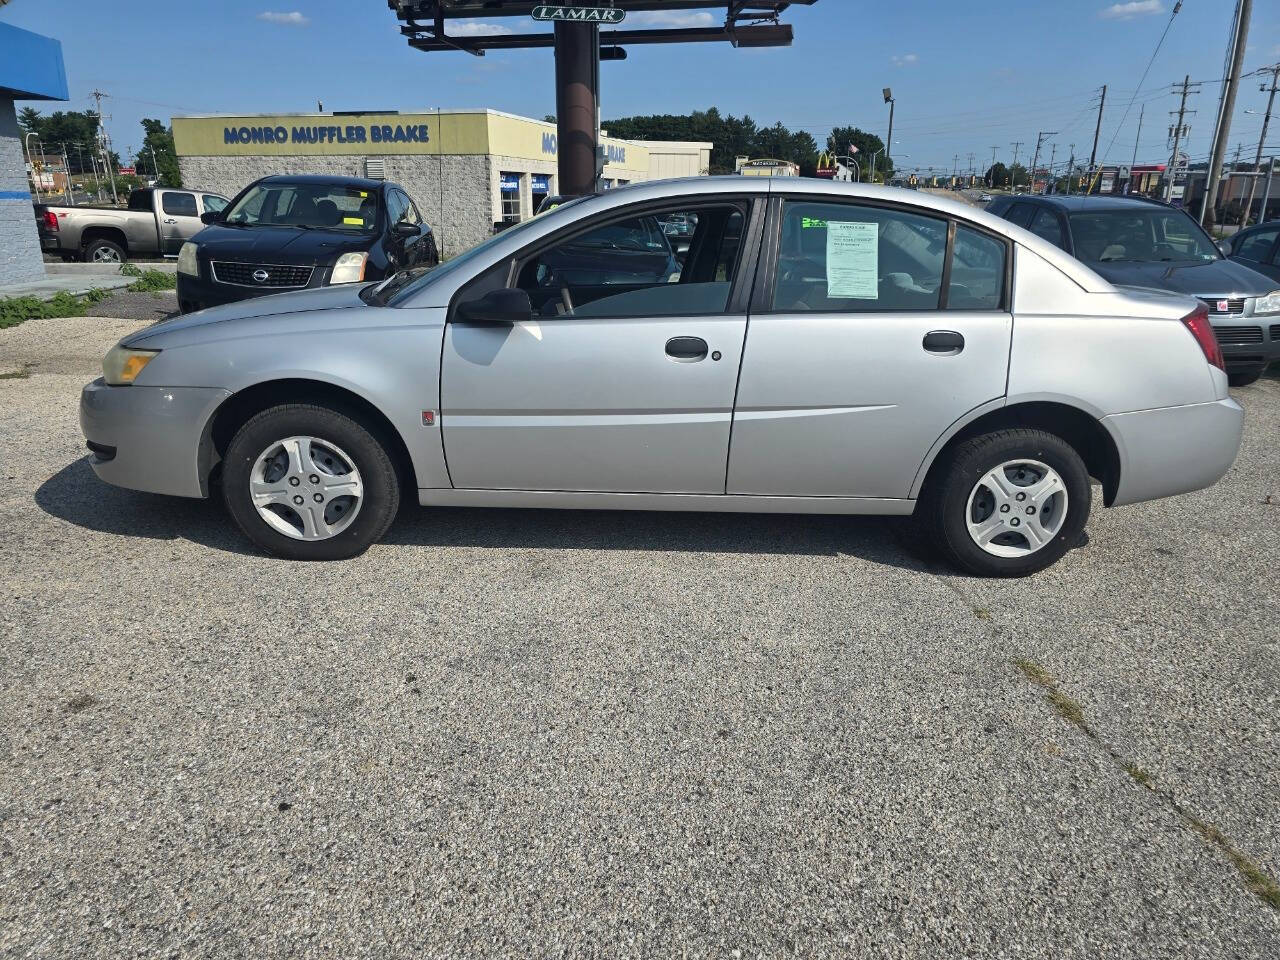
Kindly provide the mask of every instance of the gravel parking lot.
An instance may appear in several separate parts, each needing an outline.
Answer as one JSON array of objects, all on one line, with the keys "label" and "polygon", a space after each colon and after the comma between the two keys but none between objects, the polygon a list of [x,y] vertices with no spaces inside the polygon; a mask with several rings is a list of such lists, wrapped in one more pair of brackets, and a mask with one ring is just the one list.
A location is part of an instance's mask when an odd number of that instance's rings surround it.
[{"label": "gravel parking lot", "polygon": [[364,557],[334,565],[294,565],[255,554],[218,505],[114,490],[96,480],[83,456],[76,397],[108,346],[138,321],[68,318],[0,330],[0,572],[0,952],[13,957],[758,956],[1277,957],[1280,949],[1280,603],[1280,379],[1235,391],[1248,413],[1244,449],[1229,477],[1210,491],[1094,514],[1088,542],[1051,570],[1021,582],[982,582],[955,575],[916,555],[901,521],[885,519],[505,511],[410,511]]}]

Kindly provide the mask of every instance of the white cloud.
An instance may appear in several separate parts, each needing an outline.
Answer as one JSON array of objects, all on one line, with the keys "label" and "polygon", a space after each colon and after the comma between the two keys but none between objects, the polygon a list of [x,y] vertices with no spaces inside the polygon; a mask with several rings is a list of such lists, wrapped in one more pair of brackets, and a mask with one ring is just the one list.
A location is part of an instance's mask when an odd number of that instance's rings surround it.
[{"label": "white cloud", "polygon": [[279,12],[265,11],[257,15],[257,19],[279,25],[298,26],[307,26],[311,20],[298,11],[288,12]]},{"label": "white cloud", "polygon": [[445,31],[447,35],[461,37],[508,35],[515,32],[512,28],[495,23],[482,21],[459,21],[451,23],[446,23]]},{"label": "white cloud", "polygon": [[919,60],[918,54],[913,53],[901,55],[895,55],[891,57],[891,62],[896,66],[906,66],[916,64]]},{"label": "white cloud", "polygon": [[711,13],[703,12],[636,12],[628,14],[625,26],[684,28],[698,28],[715,26],[719,23]]},{"label": "white cloud", "polygon": [[1128,20],[1138,16],[1158,14],[1164,13],[1165,9],[1161,0],[1129,0],[1129,2],[1121,2],[1115,3],[1099,12],[1099,17],[1106,19],[1113,19]]}]

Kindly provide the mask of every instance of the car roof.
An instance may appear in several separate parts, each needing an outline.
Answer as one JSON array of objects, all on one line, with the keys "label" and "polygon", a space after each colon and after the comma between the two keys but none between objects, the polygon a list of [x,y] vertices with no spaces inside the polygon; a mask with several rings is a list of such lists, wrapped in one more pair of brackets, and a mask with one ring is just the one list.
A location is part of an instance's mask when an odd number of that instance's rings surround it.
[{"label": "car roof", "polygon": [[398,185],[389,182],[358,177],[337,175],[313,174],[277,174],[264,177],[258,182],[310,184],[333,186],[345,186],[367,190],[378,190],[385,186],[393,187]]},{"label": "car roof", "polygon": [[1067,212],[1080,212],[1084,211],[1133,209],[1137,207],[1157,207],[1165,209],[1174,209],[1160,201],[1145,197],[1110,195],[1052,195],[1027,195],[1018,199],[1035,202],[1056,207]]}]

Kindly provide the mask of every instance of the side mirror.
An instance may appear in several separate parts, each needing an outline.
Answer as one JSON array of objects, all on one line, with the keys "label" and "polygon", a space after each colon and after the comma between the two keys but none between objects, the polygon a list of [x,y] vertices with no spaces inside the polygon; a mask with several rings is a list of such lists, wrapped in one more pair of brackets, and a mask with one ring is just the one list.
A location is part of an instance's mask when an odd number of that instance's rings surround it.
[{"label": "side mirror", "polygon": [[1225,256],[1230,256],[1231,252],[1231,244],[1230,240],[1224,239],[1216,242],[1216,245],[1219,251]]},{"label": "side mirror", "polygon": [[415,224],[404,221],[399,221],[393,227],[393,233],[398,236],[404,238],[412,238],[420,235],[421,231],[420,225]]},{"label": "side mirror", "polygon": [[206,225],[213,225],[224,221],[224,215],[223,211],[206,211],[200,215],[201,222]]},{"label": "side mirror", "polygon": [[458,305],[455,314],[457,320],[465,322],[484,324],[512,324],[532,320],[532,305],[528,294],[523,290],[507,288],[491,291],[477,300],[462,303]]}]

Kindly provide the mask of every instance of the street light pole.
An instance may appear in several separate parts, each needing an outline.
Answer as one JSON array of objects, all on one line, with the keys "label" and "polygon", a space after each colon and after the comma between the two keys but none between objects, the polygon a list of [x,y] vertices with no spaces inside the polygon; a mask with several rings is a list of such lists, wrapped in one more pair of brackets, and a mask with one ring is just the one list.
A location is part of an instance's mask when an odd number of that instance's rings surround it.
[{"label": "street light pole", "polygon": [[36,200],[40,201],[39,177],[39,173],[30,148],[30,138],[39,134],[35,131],[29,131],[24,138],[24,146],[26,150],[28,162],[31,168],[32,174],[32,183],[35,190]]},{"label": "street light pole", "polygon": [[891,155],[891,149],[893,129],[895,100],[890,87],[884,87],[883,92],[884,101],[889,105],[889,114],[888,137],[885,144],[886,170],[886,181],[887,183],[888,167]]},{"label": "street light pole", "polygon": [[[1262,156],[1277,89],[1277,82],[1280,78],[1280,63],[1261,71],[1271,73],[1272,77],[1269,91],[1268,102],[1263,122],[1254,163],[1254,174],[1260,173]],[[1244,207],[1241,228],[1247,226],[1252,207],[1258,176],[1254,175],[1251,179],[1247,202]],[[1259,213],[1259,223],[1265,219],[1265,203],[1263,208]],[[1269,89],[1264,83],[1259,89],[1265,92]]]}]

